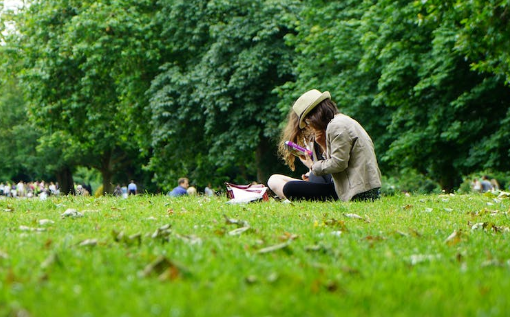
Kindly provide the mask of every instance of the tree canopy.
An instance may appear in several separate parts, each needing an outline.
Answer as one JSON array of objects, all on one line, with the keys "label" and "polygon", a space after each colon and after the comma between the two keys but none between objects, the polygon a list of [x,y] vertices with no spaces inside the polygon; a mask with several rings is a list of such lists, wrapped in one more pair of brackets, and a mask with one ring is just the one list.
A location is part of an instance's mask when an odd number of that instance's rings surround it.
[{"label": "tree canopy", "polygon": [[[383,175],[397,175],[413,171],[437,181],[447,191],[459,186],[463,176],[482,170],[508,172],[510,151],[509,64],[508,3],[499,1],[402,1],[372,0],[335,2],[318,0],[297,1],[161,0],[112,0],[108,1],[28,0],[21,10],[2,14],[2,22],[14,21],[16,32],[3,32],[1,88],[5,93],[0,100],[1,123],[0,130],[28,147],[23,148],[4,142],[0,152],[10,158],[9,165],[18,162],[12,152],[28,164],[17,172],[32,175],[51,173],[69,175],[79,165],[101,170],[105,190],[110,192],[112,181],[140,177],[146,188],[170,189],[181,176],[188,176],[193,184],[204,186],[208,183],[264,181],[274,172],[289,173],[275,154],[279,131],[294,99],[308,89],[329,90],[341,111],[359,121],[373,138]],[[43,172],[35,173],[31,157],[46,162]],[[20,177],[3,169],[2,177]],[[15,129],[30,130],[28,134],[15,133]]]},{"label": "tree canopy", "polygon": [[139,140],[143,140],[140,132],[146,131],[143,125],[132,123],[144,117],[146,100],[145,93],[158,66],[159,48],[150,40],[153,29],[152,17],[157,9],[156,1],[110,1],[106,2],[62,0],[58,1],[32,1],[26,10],[16,21],[20,36],[15,39],[21,55],[20,78],[27,95],[27,105],[37,125],[46,131],[41,138],[44,152],[61,145],[62,167],[78,165],[89,166],[97,169],[102,173],[104,190],[110,193],[112,177],[116,171],[125,169],[133,158],[137,158],[139,154]]},{"label": "tree canopy", "polygon": [[169,1],[163,12],[164,35],[171,37],[170,43],[171,55],[176,57],[163,66],[163,72],[154,80],[151,89],[152,131],[154,153],[149,166],[155,170],[160,181],[167,183],[182,175],[190,175],[192,179],[206,184],[208,180],[215,178],[226,180],[231,177],[238,181],[255,180],[263,183],[278,162],[275,156],[276,149],[274,139],[278,134],[278,125],[282,117],[276,105],[278,101],[277,96],[272,92],[274,88],[292,79],[291,59],[293,52],[291,48],[285,45],[284,36],[292,31],[297,3],[293,1],[256,1],[244,6],[230,1]]}]

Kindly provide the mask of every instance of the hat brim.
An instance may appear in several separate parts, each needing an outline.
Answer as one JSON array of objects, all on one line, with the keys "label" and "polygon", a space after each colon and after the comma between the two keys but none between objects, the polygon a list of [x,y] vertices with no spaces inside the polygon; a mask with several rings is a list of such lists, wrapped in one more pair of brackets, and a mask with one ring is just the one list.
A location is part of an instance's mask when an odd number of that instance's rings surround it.
[{"label": "hat brim", "polygon": [[301,115],[299,119],[299,125],[300,129],[302,129],[306,127],[305,118],[309,112],[313,110],[319,103],[327,99],[331,99],[331,95],[330,95],[329,91],[326,91],[322,93],[320,97],[316,99],[313,103],[309,105]]}]

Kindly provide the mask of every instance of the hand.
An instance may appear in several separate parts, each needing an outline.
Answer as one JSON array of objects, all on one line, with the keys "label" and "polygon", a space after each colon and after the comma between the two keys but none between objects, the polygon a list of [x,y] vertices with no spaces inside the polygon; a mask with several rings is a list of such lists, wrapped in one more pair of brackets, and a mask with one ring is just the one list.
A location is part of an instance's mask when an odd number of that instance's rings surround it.
[{"label": "hand", "polygon": [[302,174],[301,178],[303,179],[301,180],[308,181],[309,179],[309,173],[311,172],[306,172],[308,173]]},{"label": "hand", "polygon": [[299,157],[303,164],[310,169],[311,169],[312,165],[313,165],[313,161],[310,156],[306,155]]}]

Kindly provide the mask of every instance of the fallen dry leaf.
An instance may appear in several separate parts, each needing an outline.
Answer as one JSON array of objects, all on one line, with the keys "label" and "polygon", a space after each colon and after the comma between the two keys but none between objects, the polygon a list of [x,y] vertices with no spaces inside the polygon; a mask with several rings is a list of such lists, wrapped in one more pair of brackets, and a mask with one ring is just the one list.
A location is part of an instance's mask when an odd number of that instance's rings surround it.
[{"label": "fallen dry leaf", "polygon": [[119,232],[115,230],[112,230],[112,235],[113,237],[115,242],[123,243],[127,246],[130,246],[135,245],[140,246],[142,241],[142,237],[140,233],[135,234],[128,236],[123,233],[125,232]]},{"label": "fallen dry leaf", "polygon": [[38,221],[39,225],[53,224],[54,222],[54,221],[47,219],[42,219]]},{"label": "fallen dry leaf", "polygon": [[363,238],[362,239],[362,240],[371,241],[371,242],[380,241],[386,240],[386,238],[381,236],[367,236]]},{"label": "fallen dry leaf", "polygon": [[408,229],[412,236],[416,237],[420,237],[423,235],[420,232],[413,228],[410,228]]},{"label": "fallen dry leaf", "polygon": [[62,266],[62,263],[57,253],[52,253],[41,263],[40,267],[43,269],[49,268],[50,267],[54,265]]},{"label": "fallen dry leaf", "polygon": [[159,280],[163,281],[174,280],[178,278],[185,277],[189,275],[189,271],[182,266],[177,264],[174,262],[163,256],[159,256],[159,257],[145,267],[143,271],[139,272],[139,276],[144,277],[154,276],[153,275],[157,276]]},{"label": "fallen dry leaf", "polygon": [[84,247],[91,247],[96,246],[98,242],[97,239],[86,239],[79,243],[78,245]]},{"label": "fallen dry leaf", "polygon": [[308,252],[314,252],[327,253],[331,250],[323,245],[313,245],[309,246],[305,246],[304,250]]},{"label": "fallen dry leaf", "polygon": [[395,230],[395,233],[401,236],[407,237],[410,236],[406,233],[399,230]]},{"label": "fallen dry leaf", "polygon": [[290,239],[286,241],[286,242],[268,247],[260,249],[256,252],[261,254],[273,252],[279,250],[286,249],[290,244],[290,243],[294,240]]},{"label": "fallen dry leaf", "polygon": [[281,236],[278,238],[282,241],[286,241],[290,239],[292,239],[293,240],[298,238],[299,236],[296,234],[292,234],[288,232],[286,232]]},{"label": "fallen dry leaf", "polygon": [[488,223],[486,222],[482,222],[484,223],[475,223],[475,224],[471,226],[471,230],[473,231],[475,230],[479,230],[484,229],[487,225]]},{"label": "fallen dry leaf", "polygon": [[171,232],[171,226],[172,225],[168,224],[156,229],[156,230],[152,235],[151,237],[154,239],[159,239],[164,241],[168,241],[168,238]]},{"label": "fallen dry leaf", "polygon": [[248,227],[250,226],[249,223],[243,220],[239,220],[231,218],[229,218],[225,215],[223,215],[225,219],[227,225],[228,224],[234,224],[238,226],[239,227]]},{"label": "fallen dry leaf", "polygon": [[175,234],[175,237],[191,245],[196,245],[194,244],[200,245],[202,244],[202,240],[200,237],[193,235],[185,235]]},{"label": "fallen dry leaf", "polygon": [[491,260],[487,260],[481,263],[481,267],[501,267],[505,264],[504,263],[496,259],[489,259]]},{"label": "fallen dry leaf", "polygon": [[79,218],[84,216],[83,214],[79,212],[75,209],[68,209],[63,213],[61,214],[61,218],[71,217],[72,218]]},{"label": "fallen dry leaf", "polygon": [[461,240],[462,230],[460,229],[458,230],[456,230],[445,239],[445,243],[451,246],[454,245],[458,244]]},{"label": "fallen dry leaf", "polygon": [[347,227],[346,226],[345,221],[341,220],[338,220],[334,218],[332,218],[324,221],[324,225],[329,226],[338,227],[343,231],[347,231]]},{"label": "fallen dry leaf", "polygon": [[441,255],[439,254],[434,255],[428,254],[418,254],[414,255],[411,255],[410,257],[410,261],[411,265],[415,265],[420,263],[433,261],[439,259],[440,259]]},{"label": "fallen dry leaf", "polygon": [[249,227],[244,227],[238,228],[228,232],[228,234],[233,236],[236,235],[240,235],[245,232],[251,229],[251,227],[247,226]]}]

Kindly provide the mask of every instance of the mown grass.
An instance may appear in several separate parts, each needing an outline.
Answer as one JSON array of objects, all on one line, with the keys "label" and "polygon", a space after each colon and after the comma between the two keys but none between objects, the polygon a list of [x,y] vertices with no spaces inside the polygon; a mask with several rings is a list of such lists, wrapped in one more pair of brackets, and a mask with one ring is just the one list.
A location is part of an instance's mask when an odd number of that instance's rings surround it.
[{"label": "mown grass", "polygon": [[[22,199],[0,201],[0,316],[508,316],[510,285],[510,200],[478,195],[387,196],[374,203],[300,203],[286,204],[274,201],[244,205],[229,205],[224,198],[189,197],[177,199],[161,196],[138,196],[127,199],[70,197],[53,198],[45,201]],[[77,209],[84,217],[60,217],[67,209]],[[44,218],[54,223],[40,224]]]}]

